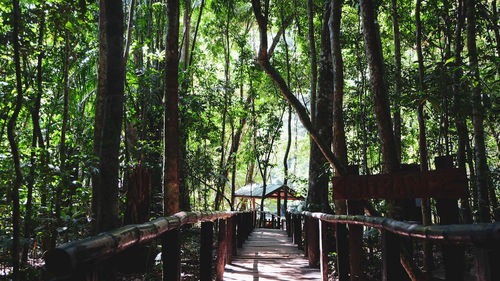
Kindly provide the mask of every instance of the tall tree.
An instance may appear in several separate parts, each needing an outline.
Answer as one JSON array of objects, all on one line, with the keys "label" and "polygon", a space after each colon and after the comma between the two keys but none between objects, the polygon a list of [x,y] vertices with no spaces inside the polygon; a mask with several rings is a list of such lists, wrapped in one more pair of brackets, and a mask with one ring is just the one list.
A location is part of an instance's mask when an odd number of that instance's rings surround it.
[{"label": "tall tree", "polygon": [[[465,13],[464,0],[458,0],[455,30],[454,51],[454,58],[455,58],[452,76],[453,80],[452,86],[453,92],[455,119],[455,124],[458,138],[457,157],[458,166],[465,171],[467,162],[466,149],[469,145],[468,130],[465,121],[464,113],[463,92],[462,72],[461,67],[463,63],[461,54],[463,49],[462,32],[465,19]],[[463,210],[462,215],[464,223],[472,223],[472,214],[469,201],[470,195],[462,201]],[[470,184],[474,186],[474,170],[472,166],[468,166],[471,173],[471,180]],[[469,195],[469,190],[466,191]]]},{"label": "tall tree", "polygon": [[490,222],[491,220],[489,209],[490,202],[488,197],[489,179],[489,169],[487,164],[485,143],[484,126],[484,110],[482,102],[482,97],[476,41],[476,31],[475,0],[466,0],[467,34],[467,44],[469,59],[469,67],[471,72],[472,90],[472,120],[474,131],[475,160],[476,164],[476,180],[478,195],[479,220],[482,222]]},{"label": "tall tree", "polygon": [[14,281],[21,280],[20,273],[20,262],[19,258],[20,250],[20,213],[19,190],[21,188],[23,181],[23,177],[20,162],[19,149],[15,134],[16,124],[18,116],[23,104],[23,95],[20,62],[19,27],[21,13],[18,0],[13,0],[13,26],[12,39],[14,51],[14,56],[16,83],[17,97],[16,97],[14,110],[7,124],[7,132],[13,160],[15,172],[15,180],[11,191],[12,195],[12,246],[11,252],[13,271],[12,277]]},{"label": "tall tree", "polygon": [[96,104],[96,111],[101,109],[102,119],[96,117],[97,137],[95,141],[98,145],[99,171],[97,185],[94,190],[96,198],[96,231],[100,232],[115,228],[119,225],[118,216],[118,187],[119,155],[124,93],[123,28],[123,19],[122,0],[100,0],[100,8],[99,33],[104,42],[100,42],[99,76]]},{"label": "tall tree", "polygon": [[401,163],[401,125],[401,114],[400,105],[398,100],[401,95],[402,88],[401,81],[401,49],[400,34],[399,25],[398,0],[391,0],[391,6],[392,24],[393,30],[394,52],[394,62],[395,66],[394,81],[394,98],[393,102],[394,106],[393,112],[394,128],[394,137],[396,146],[397,154],[399,160]]},{"label": "tall tree", "polygon": [[[178,121],[179,114],[178,103],[178,89],[179,85],[178,78],[179,56],[179,0],[168,0],[167,5],[167,29],[165,51],[165,80],[164,103],[164,125],[163,132],[164,136],[163,159],[163,215],[168,216],[179,212],[179,170],[180,164],[179,151],[180,147],[179,142],[180,135]],[[162,246],[162,256],[164,264],[167,264],[163,268],[163,280],[167,280],[167,272],[176,280],[180,280],[180,260],[176,263],[167,263],[167,257],[171,255],[177,255],[180,253],[179,232],[178,230],[168,232],[166,237]]]},{"label": "tall tree", "polygon": [[[316,112],[316,104],[317,106],[316,97],[317,73],[318,69],[317,64],[317,57],[315,40],[314,19],[314,5],[313,0],[308,0],[307,4],[308,16],[308,36],[309,46],[310,50],[309,55],[311,67],[311,76],[310,87],[311,95],[310,93],[311,121],[314,126],[315,124]],[[313,142],[311,139],[311,143]]]},{"label": "tall tree", "polygon": [[178,66],[179,62],[178,57],[179,18],[179,0],[168,0],[167,25],[165,74],[165,91],[164,98],[165,102],[164,111],[164,146],[163,171],[164,215],[171,215],[179,211],[179,141],[178,112]]},{"label": "tall tree", "polygon": [[[40,111],[42,92],[42,65],[44,53],[43,47],[43,43],[45,28],[45,8],[42,6],[40,10],[40,17],[38,38],[37,46],[39,50],[37,58],[37,69],[36,80],[37,90],[36,95],[31,113],[33,127],[32,138],[32,144],[31,142],[32,149],[30,159],[30,169],[27,186],[28,189],[24,229],[25,229],[24,234],[25,239],[29,240],[33,234],[33,191],[35,179],[36,166],[36,162],[42,159],[40,167],[44,167],[46,157],[43,156],[45,147],[40,127]],[[29,249],[31,245],[26,243],[23,250],[22,261],[23,263],[27,262]],[[42,151],[37,158],[37,153],[36,149],[38,146]],[[46,190],[40,190],[42,198]],[[43,200],[41,200],[42,207],[45,207]]]},{"label": "tall tree", "polygon": [[[321,35],[321,47],[319,65],[318,91],[314,105],[315,111],[311,112],[312,116],[313,123],[320,137],[329,145],[332,141],[332,119],[333,85],[332,76],[333,78],[329,27],[328,22],[330,15],[330,6],[327,2],[325,9]],[[328,199],[329,171],[328,161],[324,157],[316,144],[311,141],[309,168],[309,185],[306,203],[306,208],[313,211],[329,212],[330,208]],[[337,158],[343,160],[338,153]]]},{"label": "tall tree", "polygon": [[371,0],[360,0],[360,6],[361,10],[366,51],[370,72],[370,77],[375,113],[382,150],[383,168],[384,172],[389,173],[399,171],[399,164],[393,130],[389,104],[387,87],[385,83],[383,56],[379,28],[375,8],[375,3]]},{"label": "tall tree", "polygon": [[[285,186],[284,191],[284,209],[287,213],[288,205],[288,184],[289,174],[288,159],[290,151],[292,140],[292,107],[288,104],[288,111],[287,134],[287,143],[283,160],[284,173],[284,177],[283,184]],[[282,36],[285,49],[286,70],[287,76],[287,84],[289,88],[291,84],[290,69],[290,65],[289,50],[285,32],[283,32]],[[281,10],[281,17],[282,23],[284,19],[283,12],[283,7]]]}]

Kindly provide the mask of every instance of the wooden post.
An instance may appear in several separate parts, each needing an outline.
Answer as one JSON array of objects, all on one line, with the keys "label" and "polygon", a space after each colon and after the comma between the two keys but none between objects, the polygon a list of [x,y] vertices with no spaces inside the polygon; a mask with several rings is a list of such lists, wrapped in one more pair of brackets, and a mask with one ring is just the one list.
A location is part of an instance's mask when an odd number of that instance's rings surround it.
[{"label": "wooden post", "polygon": [[[348,226],[349,230],[349,253],[350,275],[350,280],[353,281],[364,280],[366,279],[363,272],[363,251],[362,247],[363,239],[363,226],[351,224]],[[347,200],[347,215],[363,215],[363,208],[362,201],[358,200]],[[359,175],[359,165],[349,165],[348,168],[349,175]]]},{"label": "wooden post", "polygon": [[273,213],[271,216],[271,228],[274,229],[275,227],[275,216]]},{"label": "wooden post", "polygon": [[400,256],[400,244],[399,237],[395,234],[384,229],[382,229],[381,237],[382,251],[382,281],[395,281],[404,280],[401,273]]},{"label": "wooden post", "polygon": [[348,242],[348,233],[346,225],[341,223],[335,223],[336,233],[336,237],[337,259],[337,268],[339,279],[339,281],[349,281],[349,265]]},{"label": "wooden post", "polygon": [[319,244],[318,223],[318,219],[313,218],[311,217],[307,217],[308,221],[307,230],[308,234],[307,238],[308,244],[307,250],[308,254],[309,264],[310,267],[318,267],[320,258]]},{"label": "wooden post", "polygon": [[242,248],[242,247],[244,240],[244,229],[243,231],[244,224],[245,214],[238,214],[237,217],[237,233],[236,237],[237,243],[237,248]]},{"label": "wooden post", "polygon": [[[465,265],[464,256],[464,251],[463,246],[446,245],[442,245],[443,258],[445,269],[445,280],[458,280],[456,281],[464,280],[463,278]],[[440,198],[436,198],[436,207],[440,222],[441,225],[454,224],[459,224],[459,212],[457,199]],[[453,160],[451,156],[435,157],[436,170],[440,169],[453,168]]]},{"label": "wooden post", "polygon": [[234,225],[233,221],[233,217],[231,217],[226,220],[226,235],[225,239],[226,249],[226,264],[230,264],[232,263],[233,245],[233,229]]},{"label": "wooden post", "polygon": [[500,268],[498,265],[498,261],[500,258],[500,246],[494,246],[488,249],[482,248],[477,248],[473,249],[474,261],[476,280],[481,281],[487,281],[500,280]]},{"label": "wooden post", "polygon": [[200,281],[211,281],[212,271],[212,264],[213,258],[212,254],[213,238],[213,222],[207,221],[209,222],[202,222],[201,224],[200,259]]},{"label": "wooden post", "polygon": [[216,271],[216,281],[222,281],[223,279],[224,268],[225,264],[226,244],[225,237],[226,239],[226,221],[223,219],[219,219],[219,223],[218,244],[216,266],[217,266]]},{"label": "wooden post", "polygon": [[303,244],[303,248],[305,257],[308,257],[308,238],[309,240],[308,234],[309,236],[308,229],[309,229],[308,225],[309,221],[307,216],[300,215],[299,217],[301,218],[300,222],[302,223],[302,217],[303,219],[303,228],[302,228],[304,235]]},{"label": "wooden post", "polygon": [[281,221],[281,191],[278,190],[277,201],[277,228],[280,229]]},{"label": "wooden post", "polygon": [[326,222],[319,220],[319,237],[320,259],[320,271],[322,276],[322,280],[324,281],[328,281],[328,249],[326,239],[327,239],[326,235],[327,227],[328,226]]},{"label": "wooden post", "polygon": [[162,252],[163,274],[163,281],[176,281],[180,280],[181,273],[180,266],[180,238],[178,229],[174,229],[166,232],[162,237]]},{"label": "wooden post", "polygon": [[288,237],[291,237],[292,235],[292,228],[291,219],[291,215],[287,210],[286,213],[285,220],[286,224],[285,225]]},{"label": "wooden post", "polygon": [[294,229],[294,243],[297,244],[299,249],[303,249],[302,236],[301,222],[300,215],[293,215]]}]

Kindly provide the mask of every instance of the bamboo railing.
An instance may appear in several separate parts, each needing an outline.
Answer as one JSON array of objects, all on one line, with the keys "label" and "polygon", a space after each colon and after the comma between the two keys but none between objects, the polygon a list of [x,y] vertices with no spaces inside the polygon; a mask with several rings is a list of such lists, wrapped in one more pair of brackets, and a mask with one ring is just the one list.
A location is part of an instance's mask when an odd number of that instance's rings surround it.
[{"label": "bamboo railing", "polygon": [[[295,243],[306,252],[310,265],[319,262],[323,280],[328,280],[328,269],[326,260],[328,251],[326,247],[326,240],[329,236],[326,232],[327,224],[334,224],[337,256],[337,271],[340,281],[350,280],[349,274],[350,260],[348,251],[349,239],[349,230],[347,225],[359,225],[381,229],[382,267],[382,273],[381,280],[389,280],[400,281],[397,271],[400,266],[402,241],[406,238],[413,238],[423,241],[429,241],[449,247],[455,247],[472,246],[475,263],[475,276],[477,280],[484,281],[500,280],[500,269],[497,263],[500,257],[500,223],[477,224],[467,225],[463,224],[449,225],[439,225],[425,226],[408,222],[398,221],[390,218],[353,215],[333,215],[321,213],[313,213],[305,211],[300,213],[287,213],[287,231]],[[463,272],[464,268],[453,268],[452,270]],[[445,262],[444,267],[451,266]]]},{"label": "bamboo railing", "polygon": [[[241,246],[253,228],[255,215],[251,212],[180,212],[168,217],[162,217],[146,223],[133,225],[127,225],[114,230],[102,233],[79,241],[69,242],[47,252],[44,256],[47,275],[46,280],[106,280],[112,273],[109,267],[114,267],[113,263],[118,255],[137,246],[152,243],[162,242],[163,280],[180,280],[180,256],[178,232],[183,225],[190,225],[201,222],[200,250],[200,280],[211,280],[212,272],[213,221],[218,220],[217,280],[222,280],[225,262],[232,260],[232,255],[236,254],[236,248]],[[133,256],[128,258],[133,260]]]}]

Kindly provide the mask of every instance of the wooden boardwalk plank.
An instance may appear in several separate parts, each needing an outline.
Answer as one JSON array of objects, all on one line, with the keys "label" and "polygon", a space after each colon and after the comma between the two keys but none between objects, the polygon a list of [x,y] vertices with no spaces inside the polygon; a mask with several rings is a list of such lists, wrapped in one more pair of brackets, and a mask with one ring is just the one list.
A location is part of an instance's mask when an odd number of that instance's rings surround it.
[{"label": "wooden boardwalk plank", "polygon": [[291,240],[283,230],[271,229],[255,229],[243,246],[243,248],[238,250],[238,256],[233,258],[232,264],[226,266],[223,280],[228,281],[256,280],[261,281],[275,280],[280,281],[285,281],[295,280],[304,281],[321,280],[320,269],[313,268],[309,268],[307,259],[304,256],[302,251],[298,250]]}]

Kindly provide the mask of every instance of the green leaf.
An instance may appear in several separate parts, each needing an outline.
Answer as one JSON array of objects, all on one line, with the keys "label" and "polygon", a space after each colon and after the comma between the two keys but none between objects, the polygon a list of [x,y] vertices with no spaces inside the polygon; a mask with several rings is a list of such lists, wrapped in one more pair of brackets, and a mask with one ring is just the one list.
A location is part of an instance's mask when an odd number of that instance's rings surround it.
[{"label": "green leaf", "polygon": [[448,59],[445,63],[445,65],[449,65],[448,64],[453,62],[456,61],[456,57],[452,57]]},{"label": "green leaf", "polygon": [[72,31],[73,31],[73,27],[74,28],[71,22],[69,20],[67,23],[66,21],[65,27],[67,30]]}]

